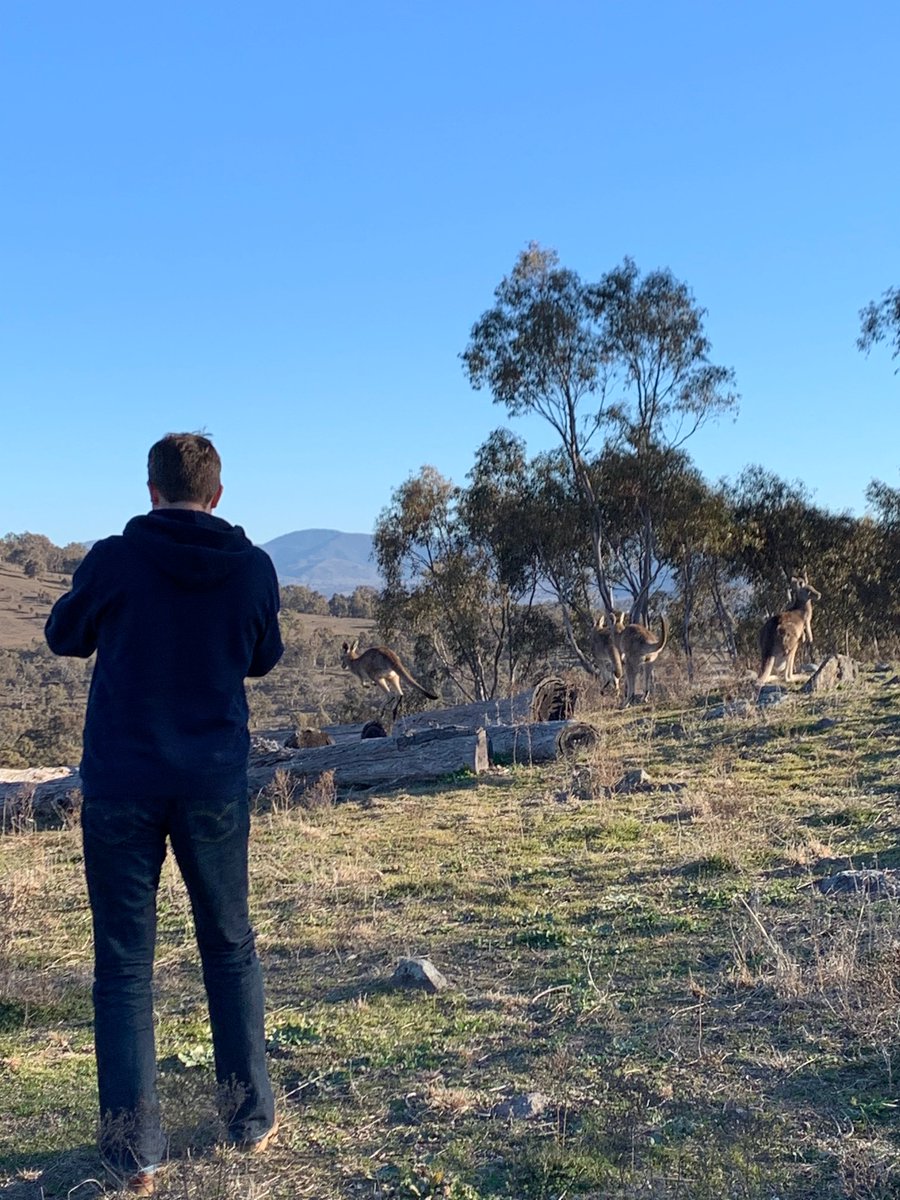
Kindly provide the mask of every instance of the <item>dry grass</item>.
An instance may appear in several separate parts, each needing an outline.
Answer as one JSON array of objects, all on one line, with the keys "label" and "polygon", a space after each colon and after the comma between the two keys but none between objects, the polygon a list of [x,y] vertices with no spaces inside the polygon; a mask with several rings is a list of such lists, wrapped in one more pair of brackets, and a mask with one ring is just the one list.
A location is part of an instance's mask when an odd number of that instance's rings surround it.
[{"label": "dry grass", "polygon": [[7,649],[25,648],[43,639],[43,628],[53,603],[65,589],[60,574],[47,574],[31,579],[27,578],[20,567],[3,562],[0,566],[0,647]]},{"label": "dry grass", "polygon": [[[437,787],[340,801],[326,783],[313,799],[278,779],[256,813],[251,847],[254,919],[267,976],[271,1064],[284,1123],[284,1138],[266,1159],[249,1162],[218,1148],[209,1037],[185,891],[168,863],[161,887],[157,982],[162,1091],[174,1162],[158,1194],[188,1200],[444,1196],[459,1200],[592,1198],[861,1200],[896,1195],[900,1026],[900,906],[896,901],[820,895],[811,881],[851,865],[900,866],[893,772],[900,747],[900,689],[870,676],[858,691],[715,723],[684,698],[667,708],[599,709],[603,740],[592,761],[502,771]],[[21,1200],[90,1194],[94,1106],[89,999],[89,929],[76,830],[27,831],[0,839],[0,1105],[10,1115],[0,1130],[0,1196]],[[399,956],[428,954],[454,986],[438,996],[393,992],[385,985]],[[497,1117],[496,1102],[537,1092],[548,1106],[534,1118]],[[676,790],[612,791],[623,771],[637,768]],[[823,714],[838,722],[830,731],[811,732]]]}]

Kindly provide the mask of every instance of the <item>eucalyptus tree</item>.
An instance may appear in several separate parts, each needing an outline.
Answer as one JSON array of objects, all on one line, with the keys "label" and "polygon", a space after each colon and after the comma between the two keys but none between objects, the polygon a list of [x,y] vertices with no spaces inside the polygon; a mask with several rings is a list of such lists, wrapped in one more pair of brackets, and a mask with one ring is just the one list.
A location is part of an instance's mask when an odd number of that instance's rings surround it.
[{"label": "eucalyptus tree", "polygon": [[519,477],[513,468],[517,448],[512,440],[503,446],[498,442],[479,453],[468,490],[457,487],[431,467],[425,467],[395,490],[390,504],[379,516],[373,537],[376,557],[385,582],[378,609],[379,622],[387,631],[398,628],[413,635],[468,700],[489,699],[512,687],[559,637],[548,613],[535,604],[538,577],[520,552],[515,535]]},{"label": "eucalyptus tree", "polygon": [[867,353],[878,343],[889,341],[892,346],[892,358],[900,358],[900,288],[889,288],[884,292],[880,301],[870,303],[860,310],[860,331],[857,341],[858,348]]},{"label": "eucalyptus tree", "polygon": [[[654,472],[661,459],[680,448],[706,420],[736,408],[733,371],[709,362],[710,345],[703,328],[704,314],[685,285],[663,270],[642,276],[630,258],[594,283],[584,282],[575,271],[561,267],[555,252],[532,242],[494,292],[495,304],[476,321],[461,359],[473,388],[486,388],[512,417],[532,413],[546,420],[559,439],[561,467],[579,498],[589,539],[589,582],[606,611],[612,611],[616,576],[627,575],[634,616],[644,615],[659,566],[655,536],[659,491]],[[611,514],[616,500],[606,490],[615,456],[630,468],[631,515],[641,527],[639,561],[621,558],[623,540]],[[562,589],[557,595],[563,608],[568,602]]]}]

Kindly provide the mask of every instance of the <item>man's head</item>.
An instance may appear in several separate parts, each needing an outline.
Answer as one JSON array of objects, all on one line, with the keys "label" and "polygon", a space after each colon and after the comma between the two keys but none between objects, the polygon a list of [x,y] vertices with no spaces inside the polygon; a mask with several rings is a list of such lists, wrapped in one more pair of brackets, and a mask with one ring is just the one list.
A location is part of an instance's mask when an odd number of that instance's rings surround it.
[{"label": "man's head", "polygon": [[203,435],[190,433],[168,434],[151,447],[148,458],[148,484],[153,508],[176,506],[210,511],[218,504],[222,491],[220,476],[221,460],[212,443]]}]

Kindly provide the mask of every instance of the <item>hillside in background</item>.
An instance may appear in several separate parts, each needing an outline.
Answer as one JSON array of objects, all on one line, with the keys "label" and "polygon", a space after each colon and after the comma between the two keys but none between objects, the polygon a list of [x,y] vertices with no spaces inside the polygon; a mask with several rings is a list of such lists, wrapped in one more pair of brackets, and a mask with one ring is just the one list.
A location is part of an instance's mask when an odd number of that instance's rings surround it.
[{"label": "hillside in background", "polygon": [[273,560],[279,580],[283,584],[302,584],[330,598],[336,592],[347,594],[362,585],[380,588],[382,583],[372,556],[372,538],[370,534],[340,532],[335,530],[312,529],[295,531],[276,538],[261,546]]},{"label": "hillside in background", "polygon": [[44,574],[35,578],[27,578],[21,567],[3,562],[0,566],[0,649],[17,649],[27,647],[43,640],[43,628],[53,603],[65,589],[61,574]]}]

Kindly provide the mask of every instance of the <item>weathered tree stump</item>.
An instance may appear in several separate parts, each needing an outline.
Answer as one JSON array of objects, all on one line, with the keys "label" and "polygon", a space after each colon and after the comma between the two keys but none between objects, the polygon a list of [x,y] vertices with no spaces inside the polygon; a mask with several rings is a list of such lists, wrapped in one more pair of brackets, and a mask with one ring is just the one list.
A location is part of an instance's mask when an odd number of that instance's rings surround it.
[{"label": "weathered tree stump", "polygon": [[570,721],[550,721],[530,724],[491,726],[487,731],[491,762],[512,762],[526,764],[547,762],[559,757],[593,749],[599,742],[599,733],[595,727],[586,723]]}]

